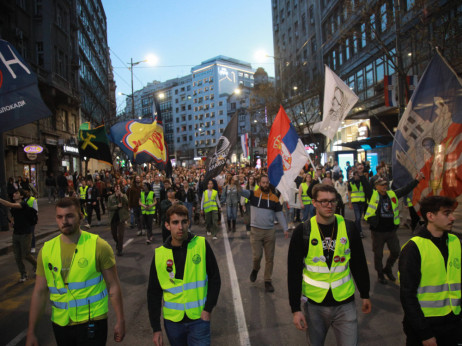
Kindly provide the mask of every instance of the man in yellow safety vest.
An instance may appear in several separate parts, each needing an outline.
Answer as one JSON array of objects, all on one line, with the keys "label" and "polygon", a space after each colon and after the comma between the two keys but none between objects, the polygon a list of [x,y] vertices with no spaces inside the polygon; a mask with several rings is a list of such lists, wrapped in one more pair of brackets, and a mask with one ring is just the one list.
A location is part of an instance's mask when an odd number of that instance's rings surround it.
[{"label": "man in yellow safety vest", "polygon": [[[308,331],[307,336],[311,345],[323,345],[329,328],[334,328],[338,345],[358,345],[358,323],[354,297],[356,282],[362,301],[362,313],[368,313],[372,310],[369,295],[370,284],[367,264],[361,239],[354,223],[334,213],[338,202],[335,187],[325,184],[317,184],[312,191],[312,200],[316,209],[316,215],[306,222],[302,223],[295,229],[291,239],[288,255],[288,278],[289,300],[293,316],[293,322],[296,328],[303,331]],[[300,309],[302,300],[305,313]]]},{"label": "man in yellow safety vest", "polygon": [[167,210],[165,217],[165,225],[171,234],[161,247],[156,248],[151,266],[147,296],[148,296],[148,308],[151,326],[153,330],[153,341],[156,346],[163,345],[160,318],[162,309],[165,330],[171,345],[210,345],[210,325],[211,313],[218,300],[221,283],[219,269],[213,251],[204,237],[194,235],[188,232],[189,224],[188,210],[184,205],[174,204]]},{"label": "man in yellow safety vest", "polygon": [[406,345],[462,345],[461,298],[461,242],[457,236],[449,233],[453,226],[455,218],[453,213],[456,205],[455,200],[442,196],[430,196],[420,200],[420,211],[426,225],[412,238],[404,245],[399,260],[400,294],[401,302],[404,312],[403,328],[407,338]]},{"label": "man in yellow safety vest", "polygon": [[55,338],[58,346],[73,345],[77,339],[81,344],[106,345],[108,327],[107,323],[108,301],[110,299],[115,311],[116,323],[114,330],[114,340],[119,343],[123,340],[125,333],[125,326],[122,297],[114,256],[111,246],[104,240],[97,235],[80,230],[80,223],[82,216],[79,211],[79,201],[74,198],[63,198],[56,205],[56,218],[61,234],[45,243],[38,256],[36,281],[31,301],[26,345],[38,345],[35,329],[39,318],[45,307],[48,293],[52,308],[51,316]]}]

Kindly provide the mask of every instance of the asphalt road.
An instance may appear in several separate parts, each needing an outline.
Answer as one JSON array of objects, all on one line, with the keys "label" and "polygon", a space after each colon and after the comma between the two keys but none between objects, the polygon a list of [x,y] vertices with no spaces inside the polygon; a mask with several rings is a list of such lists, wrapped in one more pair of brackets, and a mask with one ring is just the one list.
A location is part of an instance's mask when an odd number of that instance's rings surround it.
[{"label": "asphalt road", "polygon": [[[262,269],[256,282],[251,284],[249,277],[251,270],[251,253],[249,239],[245,231],[245,226],[238,219],[237,232],[227,234],[223,223],[218,240],[213,240],[208,237],[218,261],[222,280],[222,287],[218,303],[212,314],[212,344],[219,345],[306,345],[305,334],[294,328],[288,298],[286,279],[286,261],[289,239],[284,239],[282,231],[278,227],[273,278],[275,293],[266,293],[264,289]],[[126,245],[123,257],[117,257],[117,265],[123,292],[126,323],[126,337],[121,345],[152,345],[152,333],[147,312],[146,293],[150,265],[154,248],[161,244],[160,228],[154,228],[154,242],[150,245],[146,245],[144,238],[136,236],[136,231],[128,229],[125,236]],[[366,236],[363,240],[371,276],[371,290],[372,312],[366,316],[361,313],[359,295],[357,301],[361,345],[403,345],[406,341],[401,327],[402,311],[399,301],[399,287],[397,283],[379,284],[373,268],[370,232],[365,230]],[[24,345],[30,299],[34,283],[32,279],[22,284],[18,283],[19,276],[14,260],[13,253],[0,256],[0,345]],[[38,327],[38,335],[41,346],[55,345],[49,314],[50,310],[48,305],[46,314],[42,319]],[[92,232],[99,234],[115,247],[106,220],[103,215],[103,225],[91,228]],[[112,327],[114,323],[114,315],[110,306],[108,345],[117,345],[112,340]],[[404,228],[399,230],[401,245],[410,238],[410,231]],[[193,225],[193,233],[205,235],[204,225]],[[329,332],[326,345],[335,345],[333,333]],[[168,344],[167,339],[164,333],[164,341]],[[347,210],[347,217],[352,215]]]}]

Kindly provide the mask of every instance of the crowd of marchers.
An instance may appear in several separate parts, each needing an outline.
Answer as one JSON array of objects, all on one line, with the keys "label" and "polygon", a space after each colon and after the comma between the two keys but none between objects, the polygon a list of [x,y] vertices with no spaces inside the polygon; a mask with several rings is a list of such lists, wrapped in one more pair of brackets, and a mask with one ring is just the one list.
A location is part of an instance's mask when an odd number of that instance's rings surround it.
[{"label": "crowd of marchers", "polygon": [[[410,194],[424,177],[419,172],[413,181],[399,189],[392,190],[389,166],[381,163],[373,175],[368,162],[341,167],[335,162],[314,166],[307,163],[296,178],[286,200],[270,182],[267,169],[235,164],[228,164],[219,175],[206,181],[204,167],[174,167],[171,175],[155,168],[140,170],[102,170],[86,175],[59,173],[57,179],[49,173],[46,183],[49,202],[56,203],[56,219],[61,235],[45,243],[36,257],[31,253],[33,226],[34,192],[13,181],[9,201],[0,199],[0,203],[11,209],[15,258],[22,282],[28,279],[23,259],[30,262],[36,275],[30,311],[27,345],[36,345],[35,327],[47,301],[51,300],[53,329],[58,345],[105,345],[107,338],[107,316],[109,299],[115,311],[114,341],[122,341],[125,334],[123,303],[114,253],[122,257],[125,227],[131,227],[150,246],[156,226],[161,229],[162,243],[154,252],[147,289],[147,299],[154,344],[162,345],[161,314],[165,331],[171,345],[211,344],[210,320],[212,311],[218,300],[221,284],[219,268],[210,243],[218,241],[220,223],[230,233],[236,232],[236,222],[242,218],[251,247],[252,262],[249,266],[249,281],[257,282],[264,254],[263,288],[268,294],[275,291],[272,280],[277,230],[282,228],[286,239],[292,231],[288,253],[287,268],[288,294],[295,327],[305,332],[311,345],[323,345],[329,328],[333,329],[338,345],[360,345],[355,299],[356,289],[362,302],[362,313],[370,313],[374,302],[369,296],[370,280],[362,239],[371,236],[375,268],[380,284],[396,281],[394,264],[399,259],[401,301],[404,311],[403,325],[408,345],[455,345],[461,341],[461,247],[459,239],[450,233],[454,222],[455,200],[440,196],[429,196],[420,201],[420,218],[412,206]],[[98,224],[106,213],[115,244],[115,250],[104,240],[91,232],[94,213]],[[402,206],[409,209],[414,236],[401,249],[397,234],[398,227],[403,224]],[[205,228],[205,237],[191,233],[193,223]],[[345,219],[345,206],[354,210],[354,220]],[[389,256],[383,264],[384,245],[389,247]],[[370,232],[362,229],[361,220],[367,221]]]}]

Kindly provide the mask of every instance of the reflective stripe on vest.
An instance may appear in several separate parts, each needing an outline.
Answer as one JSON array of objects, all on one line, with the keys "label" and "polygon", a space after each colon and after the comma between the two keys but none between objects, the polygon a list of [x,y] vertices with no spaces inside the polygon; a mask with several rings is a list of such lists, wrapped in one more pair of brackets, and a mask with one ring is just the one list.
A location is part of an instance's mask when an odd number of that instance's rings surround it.
[{"label": "reflective stripe on vest", "polygon": [[[375,216],[380,198],[378,193],[377,190],[374,190],[368,205],[364,218],[367,221],[369,217]],[[386,191],[387,194],[392,204],[393,213],[394,225],[400,225],[399,210],[398,199],[396,195],[393,191]],[[395,200],[396,202],[393,201]]]},{"label": "reflective stripe on vest", "polygon": [[203,206],[205,214],[206,213],[212,211],[218,211],[218,205],[216,201],[217,196],[218,192],[216,190],[212,190],[212,195],[210,201],[208,197],[208,191],[210,190],[205,190],[203,193],[203,197],[204,201]]},{"label": "reflective stripe on vest", "polygon": [[337,223],[337,234],[333,258],[340,259],[337,261],[332,261],[330,269],[326,263],[319,259],[324,255],[321,236],[315,216],[311,218],[310,222],[311,228],[309,244],[312,244],[313,239],[317,241],[318,246],[310,245],[307,255],[304,261],[305,265],[303,271],[303,280],[302,287],[303,295],[318,303],[322,302],[330,289],[332,290],[332,295],[336,301],[342,301],[354,295],[355,287],[350,273],[349,262],[351,256],[349,242],[344,218],[339,215],[335,215]]},{"label": "reflective stripe on vest", "polygon": [[411,239],[417,246],[421,257],[421,278],[417,292],[417,297],[423,313],[425,317],[429,317],[446,316],[452,312],[456,315],[460,315],[461,309],[461,244],[459,239],[454,235],[448,233],[448,255],[447,266],[441,252],[430,239],[420,237],[416,236]]},{"label": "reflective stripe on vest", "polygon": [[360,183],[360,186],[359,191],[355,183],[350,183],[351,190],[351,201],[352,203],[359,202],[365,202],[365,194],[363,188],[362,183]]},{"label": "reflective stripe on vest", "polygon": [[306,205],[310,205],[312,202],[310,197],[309,197],[307,192],[308,188],[308,184],[307,183],[303,183],[301,184],[302,190],[302,196],[301,196],[303,204]]},{"label": "reflective stripe on vest", "polygon": [[48,287],[50,294],[50,299],[52,307],[52,321],[61,326],[65,326],[72,322],[84,322],[107,313],[108,309],[108,293],[105,281],[101,273],[96,270],[96,245],[98,236],[81,230],[81,233],[71,264],[66,283],[64,281],[61,274],[62,267],[61,250],[61,236],[56,237],[51,240],[46,242],[42,250],[42,260]]},{"label": "reflective stripe on vest", "polygon": [[[145,205],[149,205],[153,204],[154,200],[154,192],[149,190],[146,201],[145,198],[145,193],[143,190],[140,195],[141,203]],[[150,215],[155,214],[156,210],[156,208],[155,206],[151,207],[153,208],[147,209],[142,206],[141,205],[142,214],[146,215]]]},{"label": "reflective stripe on vest", "polygon": [[[204,237],[194,236],[188,244],[183,280],[172,278],[167,270],[167,261],[174,261],[172,250],[162,246],[156,249],[155,254],[155,262],[158,279],[163,291],[163,298],[164,302],[163,309],[163,315],[165,319],[175,322],[179,322],[183,319],[185,314],[191,319],[199,319],[202,312],[206,301],[208,285],[208,280],[206,272],[206,249]],[[172,272],[174,276],[176,272],[175,263],[173,263]]]},{"label": "reflective stripe on vest", "polygon": [[80,199],[86,199],[86,194],[88,187],[89,186],[85,186],[85,187],[84,189],[81,185],[81,187],[79,187],[80,197]]}]

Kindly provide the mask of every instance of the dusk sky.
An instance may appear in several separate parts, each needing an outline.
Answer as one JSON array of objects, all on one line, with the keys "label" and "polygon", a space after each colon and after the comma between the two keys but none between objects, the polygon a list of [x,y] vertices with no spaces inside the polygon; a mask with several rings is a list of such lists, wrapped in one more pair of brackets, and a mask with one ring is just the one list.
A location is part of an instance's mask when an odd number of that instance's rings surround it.
[{"label": "dusk sky", "polygon": [[[131,94],[131,79],[128,64],[132,57],[134,62],[144,60],[150,53],[158,58],[157,65],[153,66],[143,62],[134,68],[134,91],[138,90],[154,80],[163,81],[189,74],[192,67],[198,65],[203,61],[219,55],[224,55],[251,63],[254,69],[261,66],[268,72],[270,76],[274,76],[274,66],[273,59],[269,57],[260,62],[255,56],[257,51],[264,51],[273,56],[273,43],[271,9],[271,0],[240,0],[228,1],[206,0],[169,0],[165,1],[153,0],[102,0],[107,19],[108,40],[118,93]],[[125,96],[117,96],[119,112],[125,101]]]}]

